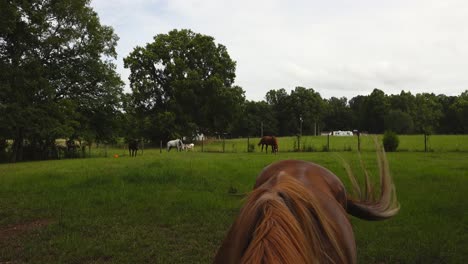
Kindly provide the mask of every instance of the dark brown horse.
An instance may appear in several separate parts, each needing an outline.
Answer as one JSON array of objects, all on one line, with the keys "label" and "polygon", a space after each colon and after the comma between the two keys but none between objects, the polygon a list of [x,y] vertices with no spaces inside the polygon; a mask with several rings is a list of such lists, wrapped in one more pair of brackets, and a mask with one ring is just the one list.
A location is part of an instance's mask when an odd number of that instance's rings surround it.
[{"label": "dark brown horse", "polygon": [[269,147],[270,145],[272,149],[272,153],[277,153],[278,151],[278,143],[276,137],[272,136],[263,136],[258,144],[259,147],[261,144],[262,149],[261,150],[263,153],[263,148],[264,144],[266,147],[265,150],[267,154],[268,145]]},{"label": "dark brown horse", "polygon": [[[295,160],[280,161],[267,166],[258,176],[253,190],[229,231],[215,258],[214,263],[348,263],[357,263],[356,246],[352,227],[347,214],[366,220],[380,220],[389,218],[397,214],[399,208],[384,152],[378,154],[381,182],[381,196],[376,202],[369,199],[371,190],[367,188],[367,193],[359,200],[348,197],[344,186],[337,176],[325,168],[310,162]],[[349,174],[354,185],[356,180]]]},{"label": "dark brown horse", "polygon": [[134,139],[130,139],[128,143],[129,153],[130,156],[132,157],[136,157],[139,147],[139,140]]}]

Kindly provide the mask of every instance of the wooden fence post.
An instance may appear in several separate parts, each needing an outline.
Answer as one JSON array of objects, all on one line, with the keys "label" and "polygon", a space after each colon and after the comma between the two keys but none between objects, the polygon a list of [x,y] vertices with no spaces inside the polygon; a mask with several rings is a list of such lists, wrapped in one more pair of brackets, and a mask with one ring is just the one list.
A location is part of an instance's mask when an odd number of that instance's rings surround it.
[{"label": "wooden fence post", "polygon": [[300,145],[301,136],[299,135],[297,136],[298,142],[298,152],[302,151],[301,150],[301,143]]},{"label": "wooden fence post", "polygon": [[427,152],[427,136],[425,132],[424,135],[424,151]]},{"label": "wooden fence post", "polygon": [[361,150],[360,145],[361,147],[360,140],[360,133],[358,133],[358,149],[359,153]]},{"label": "wooden fence post", "polygon": [[225,151],[225,138],[223,135],[223,140],[222,144],[223,150],[223,154]]}]

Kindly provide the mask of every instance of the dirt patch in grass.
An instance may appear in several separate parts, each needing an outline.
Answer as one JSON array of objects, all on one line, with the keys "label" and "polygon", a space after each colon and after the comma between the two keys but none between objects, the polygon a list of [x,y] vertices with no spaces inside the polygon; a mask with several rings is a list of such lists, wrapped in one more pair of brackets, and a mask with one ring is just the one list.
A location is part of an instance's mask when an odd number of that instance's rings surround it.
[{"label": "dirt patch in grass", "polygon": [[0,243],[4,242],[11,239],[14,239],[19,236],[38,229],[49,225],[53,223],[54,221],[50,219],[38,219],[36,220],[27,222],[13,225],[5,227],[0,227]]}]

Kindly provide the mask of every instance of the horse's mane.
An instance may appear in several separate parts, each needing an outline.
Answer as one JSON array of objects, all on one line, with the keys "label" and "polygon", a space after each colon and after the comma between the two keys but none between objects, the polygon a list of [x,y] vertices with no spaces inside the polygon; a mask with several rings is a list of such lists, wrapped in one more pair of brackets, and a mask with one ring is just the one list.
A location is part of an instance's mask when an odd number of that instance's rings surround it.
[{"label": "horse's mane", "polygon": [[260,187],[250,194],[244,207],[239,216],[237,224],[247,228],[239,228],[236,232],[246,232],[238,236],[248,239],[238,244],[239,248],[235,250],[241,259],[241,263],[333,263],[333,259],[338,259],[342,263],[346,262],[344,254],[336,239],[333,231],[332,222],[321,210],[317,196],[309,191],[296,178],[283,176],[274,187],[270,189]]}]

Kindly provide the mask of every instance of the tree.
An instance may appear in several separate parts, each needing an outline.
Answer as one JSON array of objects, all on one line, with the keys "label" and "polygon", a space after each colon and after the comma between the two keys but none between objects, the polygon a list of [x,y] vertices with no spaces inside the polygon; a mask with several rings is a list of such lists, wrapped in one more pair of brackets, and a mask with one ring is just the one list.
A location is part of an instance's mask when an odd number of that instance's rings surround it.
[{"label": "tree", "polygon": [[274,116],[277,121],[278,127],[278,135],[284,136],[289,135],[298,134],[298,120],[299,116],[294,116],[295,114],[291,103],[291,99],[284,88],[280,88],[282,89],[268,91],[265,97],[267,104],[271,106]]},{"label": "tree", "polygon": [[468,133],[468,90],[466,90],[458,97],[450,108],[455,113],[457,121],[456,124],[460,125],[460,132],[465,134]]},{"label": "tree", "polygon": [[[28,139],[30,149],[35,153],[39,152],[43,157],[53,150],[56,137],[69,137],[77,133],[79,127],[94,127],[88,118],[82,119],[91,112],[89,105],[100,111],[108,110],[115,111],[118,107],[118,97],[122,89],[122,83],[115,73],[115,67],[108,59],[116,56],[115,47],[118,38],[111,28],[100,24],[98,16],[89,6],[89,0],[74,0],[42,1],[38,0],[24,1],[1,1],[0,48],[0,124],[5,135],[14,139],[12,161],[22,160],[23,156],[24,139]],[[108,96],[114,98],[106,101],[106,107],[102,108],[102,98]],[[80,124],[83,120],[87,124]]]},{"label": "tree", "polygon": [[253,101],[246,101],[243,107],[242,111],[242,115],[239,117],[233,132],[234,135],[245,137],[245,136],[256,137],[260,137],[263,128],[263,135],[278,135],[277,122],[271,105],[268,104],[264,101],[257,102]]},{"label": "tree", "polygon": [[437,130],[438,133],[447,134],[463,133],[462,123],[460,123],[455,109],[453,106],[459,99],[462,95],[460,97],[452,96],[448,96],[441,94],[437,96],[437,99],[440,104],[442,108],[442,116],[439,123]]},{"label": "tree", "polygon": [[349,102],[350,108],[352,112],[352,119],[353,127],[357,128],[360,131],[368,131],[368,126],[366,118],[366,104],[367,96],[358,95],[358,96],[352,98]]},{"label": "tree", "polygon": [[412,117],[414,121],[416,132],[421,133],[433,133],[438,126],[440,120],[442,116],[442,106],[437,99],[436,95],[432,93],[424,93],[420,94],[417,94],[415,98],[416,107]]},{"label": "tree", "polygon": [[400,110],[405,113],[411,114],[415,110],[416,106],[415,101],[415,96],[410,93],[412,92],[406,92],[402,90],[399,95],[390,95],[389,98],[390,108],[394,110]]},{"label": "tree", "polygon": [[372,93],[368,97],[366,101],[365,118],[369,132],[374,133],[384,133],[384,119],[387,114],[389,110],[389,104],[388,99],[385,93],[378,89],[374,89]]},{"label": "tree", "polygon": [[[212,37],[192,32],[192,30],[173,30],[166,34],[160,34],[154,37],[154,42],[148,44],[144,47],[137,47],[124,59],[125,67],[130,69],[131,73],[129,78],[135,105],[143,118],[156,117],[161,113],[165,112],[174,114],[173,124],[166,124],[176,129],[178,133],[190,134],[194,128],[203,132],[223,132],[228,130],[245,99],[243,89],[233,85],[235,74],[235,63],[230,57],[225,46],[215,43]],[[166,133],[159,132],[164,137],[169,137]]]},{"label": "tree", "polygon": [[303,134],[312,134],[317,133],[317,125],[322,119],[324,104],[322,99],[319,93],[314,91],[315,90],[311,88],[307,89],[303,87],[296,87],[295,90],[291,91],[290,100],[291,104],[291,108],[294,109],[294,114],[292,118],[298,119],[302,117],[302,130]]},{"label": "tree", "polygon": [[325,125],[324,129],[329,131],[336,130],[352,130],[353,128],[352,117],[352,113],[350,107],[348,106],[346,97],[336,98],[337,97],[332,97],[325,101],[324,121]]},{"label": "tree", "polygon": [[385,129],[388,130],[395,132],[399,134],[407,134],[411,133],[414,129],[414,124],[411,115],[400,110],[393,110],[393,109],[389,111],[389,112],[385,117]]}]

